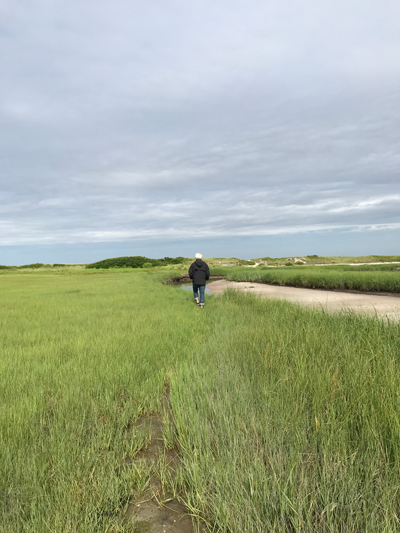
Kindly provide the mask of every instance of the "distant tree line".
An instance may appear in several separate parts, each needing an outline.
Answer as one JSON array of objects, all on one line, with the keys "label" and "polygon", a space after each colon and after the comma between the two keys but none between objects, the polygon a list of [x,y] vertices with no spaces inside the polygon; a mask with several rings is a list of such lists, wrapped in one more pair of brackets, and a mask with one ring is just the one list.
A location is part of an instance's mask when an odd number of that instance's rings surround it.
[{"label": "distant tree line", "polygon": [[170,258],[172,257],[165,257],[161,259],[152,259],[141,256],[130,256],[126,257],[121,257],[102,260],[91,264],[87,264],[85,268],[107,269],[110,268],[124,268],[128,267],[133,268],[146,268],[160,266],[175,265],[180,264],[186,261],[186,258],[182,257]]}]

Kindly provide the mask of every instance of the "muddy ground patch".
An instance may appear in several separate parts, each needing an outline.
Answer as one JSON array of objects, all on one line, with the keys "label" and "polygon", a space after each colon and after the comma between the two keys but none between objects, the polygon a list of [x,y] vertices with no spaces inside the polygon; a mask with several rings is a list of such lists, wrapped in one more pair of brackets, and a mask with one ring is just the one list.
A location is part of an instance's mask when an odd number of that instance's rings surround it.
[{"label": "muddy ground patch", "polygon": [[148,445],[142,449],[132,458],[126,458],[127,467],[140,469],[144,474],[139,486],[135,486],[133,496],[125,515],[125,523],[134,522],[134,531],[138,533],[205,533],[206,530],[193,520],[186,507],[174,493],[163,488],[165,484],[172,486],[179,470],[184,467],[175,441],[171,448],[170,436],[166,440],[166,429],[173,424],[173,420],[169,395],[169,387],[165,387],[162,403],[162,414],[142,415],[136,422],[136,428],[149,434]]}]

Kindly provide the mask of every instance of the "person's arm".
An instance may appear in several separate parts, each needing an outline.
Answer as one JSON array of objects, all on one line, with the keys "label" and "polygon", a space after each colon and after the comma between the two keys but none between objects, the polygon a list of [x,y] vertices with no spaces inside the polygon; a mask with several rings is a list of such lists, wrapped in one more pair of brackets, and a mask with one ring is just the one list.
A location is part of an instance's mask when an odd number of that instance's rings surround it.
[{"label": "person's arm", "polygon": [[190,279],[193,279],[193,264],[192,264],[189,269],[189,273],[188,271]]},{"label": "person's arm", "polygon": [[206,280],[209,280],[210,274],[209,268],[207,264],[206,265]]}]

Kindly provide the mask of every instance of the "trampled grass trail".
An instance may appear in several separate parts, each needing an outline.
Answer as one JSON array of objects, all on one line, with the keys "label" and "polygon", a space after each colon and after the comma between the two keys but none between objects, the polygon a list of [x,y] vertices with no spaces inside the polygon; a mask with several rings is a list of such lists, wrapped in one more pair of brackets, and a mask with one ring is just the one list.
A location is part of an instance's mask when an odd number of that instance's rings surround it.
[{"label": "trampled grass trail", "polygon": [[191,300],[191,293],[160,284],[160,276],[145,272],[107,273],[0,275],[2,306],[0,310],[1,329],[0,384],[2,400],[0,415],[0,532],[63,532],[134,531],[134,523],[123,520],[133,489],[143,486],[144,472],[126,466],[126,460],[146,445],[148,437],[134,425],[139,415],[159,410],[164,383],[170,383],[175,429],[169,427],[167,442],[178,441],[184,465],[175,481],[163,479],[213,531],[237,532],[296,531],[340,532],[395,531],[399,530],[399,495],[400,405],[399,390],[400,325],[347,314],[334,316],[298,307],[287,302],[262,300],[228,292],[221,297],[207,297],[205,311],[200,311]]}]

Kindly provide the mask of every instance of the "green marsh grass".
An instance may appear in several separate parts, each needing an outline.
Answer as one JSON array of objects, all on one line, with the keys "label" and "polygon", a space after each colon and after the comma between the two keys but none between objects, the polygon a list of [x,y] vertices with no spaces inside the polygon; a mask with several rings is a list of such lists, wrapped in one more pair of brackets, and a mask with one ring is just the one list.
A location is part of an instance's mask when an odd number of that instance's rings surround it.
[{"label": "green marsh grass", "polygon": [[124,523],[124,513],[134,489],[145,491],[150,467],[126,464],[149,440],[149,435],[134,424],[142,413],[162,412],[162,398],[165,382],[170,385],[174,424],[166,424],[165,444],[167,450],[178,441],[184,467],[174,480],[165,465],[158,473],[164,484],[180,496],[193,514],[210,525],[212,532],[295,532],[392,531],[399,530],[400,370],[400,324],[348,314],[329,315],[280,301],[264,300],[227,291],[222,297],[207,296],[204,312],[194,306],[190,292],[161,284],[164,275],[145,271],[78,273],[14,273],[0,275],[1,296],[0,385],[2,400],[0,414],[0,532],[134,532],[134,523]]},{"label": "green marsh grass", "polygon": [[299,266],[275,268],[264,267],[258,268],[235,268],[229,271],[225,271],[228,280],[254,282],[286,286],[291,286],[303,288],[334,290],[353,290],[367,292],[383,292],[400,293],[400,272],[395,270],[399,265],[369,265],[356,267],[336,266],[315,267]]},{"label": "green marsh grass", "polygon": [[107,531],[112,524],[122,526],[122,513],[130,498],[135,476],[122,468],[127,457],[132,457],[145,441],[146,436],[135,430],[134,422],[140,414],[159,410],[164,382],[170,371],[196,342],[194,330],[186,327],[188,315],[198,309],[187,308],[185,295],[180,296],[145,274],[111,274],[44,275],[0,276],[2,303],[1,309],[0,372],[1,397],[0,426],[1,471],[0,476],[0,531],[63,531]]},{"label": "green marsh grass", "polygon": [[219,531],[242,532],[285,532],[398,531],[400,507],[400,419],[399,377],[400,335],[399,325],[346,313],[332,316],[319,311],[308,310],[283,301],[263,300],[246,295],[228,292],[213,305],[209,312],[213,333],[179,370],[171,389],[179,440],[187,466],[180,482],[187,492],[190,509],[202,516]]}]

